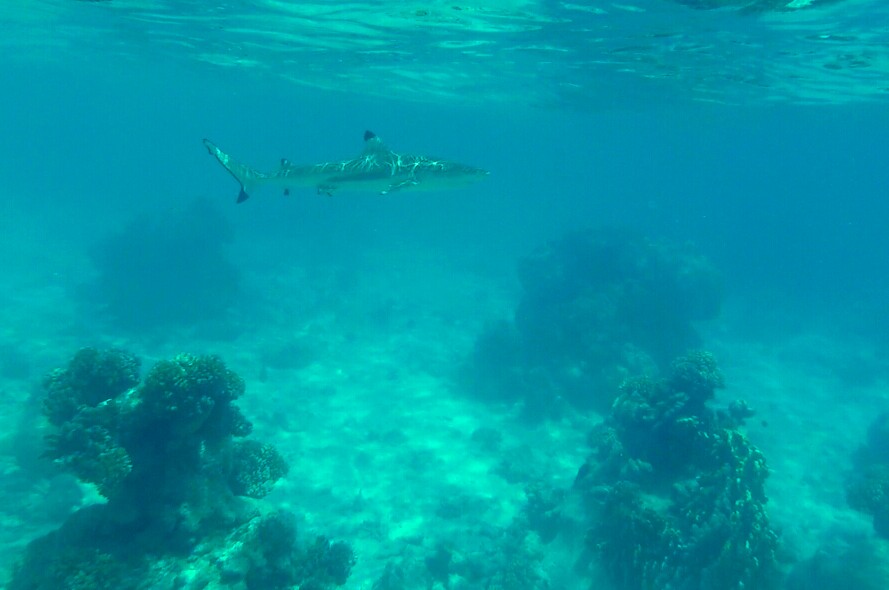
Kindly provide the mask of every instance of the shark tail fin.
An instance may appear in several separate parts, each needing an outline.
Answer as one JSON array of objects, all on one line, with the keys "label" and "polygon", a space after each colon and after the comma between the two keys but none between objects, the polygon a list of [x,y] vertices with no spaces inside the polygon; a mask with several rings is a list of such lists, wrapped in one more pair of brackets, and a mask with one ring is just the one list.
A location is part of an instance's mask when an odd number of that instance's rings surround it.
[{"label": "shark tail fin", "polygon": [[262,174],[254,169],[235,160],[206,138],[202,140],[209,153],[214,156],[219,163],[237,180],[240,186],[240,190],[237,199],[237,203],[241,203],[247,200],[256,184],[263,178]]}]

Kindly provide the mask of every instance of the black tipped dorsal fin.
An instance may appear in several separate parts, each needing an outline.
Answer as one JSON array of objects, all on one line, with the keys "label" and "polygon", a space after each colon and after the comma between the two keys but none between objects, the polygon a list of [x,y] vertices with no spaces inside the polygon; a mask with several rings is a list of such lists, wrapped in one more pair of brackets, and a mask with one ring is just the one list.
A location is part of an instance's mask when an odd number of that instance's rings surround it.
[{"label": "black tipped dorsal fin", "polygon": [[363,152],[364,155],[388,151],[388,149],[374,132],[367,130],[364,134],[364,138],[365,144]]}]

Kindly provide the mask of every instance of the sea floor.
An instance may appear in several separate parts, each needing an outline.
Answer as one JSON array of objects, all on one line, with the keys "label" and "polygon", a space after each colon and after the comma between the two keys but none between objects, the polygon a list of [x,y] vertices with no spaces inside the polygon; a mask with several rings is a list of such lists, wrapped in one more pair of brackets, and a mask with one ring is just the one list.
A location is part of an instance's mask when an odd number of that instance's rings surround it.
[{"label": "sea floor", "polygon": [[[268,267],[250,270],[246,289],[261,292],[262,311],[236,337],[220,340],[192,333],[155,335],[150,338],[111,335],[105,328],[90,326],[70,298],[71,285],[91,271],[85,259],[63,248],[51,253],[24,239],[19,264],[11,265],[0,278],[0,567],[6,573],[29,540],[58,526],[77,506],[100,500],[95,492],[57,475],[40,462],[35,405],[27,401],[46,372],[65,363],[82,346],[123,346],[142,356],[145,365],[180,352],[216,353],[247,381],[247,392],[238,403],[255,425],[254,437],[275,444],[291,464],[290,473],[263,502],[296,512],[301,530],[350,542],[358,558],[347,588],[369,590],[390,560],[419,564],[438,547],[493,554],[502,543],[533,556],[554,589],[588,588],[569,573],[579,539],[564,539],[545,546],[533,539],[511,540],[510,524],[521,518],[529,482],[567,489],[586,455],[585,435],[599,416],[572,414],[559,421],[529,423],[516,408],[478,402],[461,391],[455,375],[479,331],[488,321],[510,317],[518,293],[510,277],[486,275],[471,265],[432,252],[370,252],[344,282],[339,268]],[[727,388],[718,394],[721,401],[745,398],[758,413],[748,424],[749,438],[764,451],[772,471],[768,486],[771,515],[790,553],[804,558],[837,535],[870,535],[870,523],[845,505],[843,486],[851,457],[878,411],[889,409],[888,367],[864,343],[813,333],[786,333],[762,341],[735,333],[730,305],[726,317],[702,329],[725,374]]]}]

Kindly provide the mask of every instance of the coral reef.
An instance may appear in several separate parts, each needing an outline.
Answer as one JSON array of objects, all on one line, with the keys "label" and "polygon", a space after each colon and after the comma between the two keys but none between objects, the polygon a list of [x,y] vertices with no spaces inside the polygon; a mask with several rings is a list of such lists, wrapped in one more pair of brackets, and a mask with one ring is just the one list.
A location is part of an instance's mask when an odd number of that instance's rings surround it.
[{"label": "coral reef", "polygon": [[854,459],[854,468],[847,485],[847,500],[852,508],[873,517],[874,530],[882,538],[889,539],[889,411],[877,417],[868,430],[867,441],[858,451]]},{"label": "coral reef", "polygon": [[46,377],[43,384],[46,392],[43,402],[45,415],[53,425],[58,426],[70,420],[84,407],[95,407],[134,386],[139,383],[140,360],[123,350],[113,350],[101,351],[91,348],[84,348],[76,353],[66,368],[55,370]]},{"label": "coral reef", "polygon": [[623,385],[608,417],[589,435],[593,453],[579,471],[575,483],[589,516],[588,544],[591,554],[598,557],[619,590],[662,588],[720,590],[731,588],[774,589],[779,581],[776,555],[778,540],[768,521],[764,485],[768,473],[763,455],[736,428],[739,414],[712,410],[707,404],[724,381],[711,354],[694,353],[674,361],[670,375],[662,379],[630,379]]},{"label": "coral reef", "polygon": [[241,298],[241,279],[239,271],[229,259],[226,248],[233,238],[233,232],[228,222],[216,207],[205,201],[198,200],[179,211],[168,212],[161,218],[142,217],[134,220],[118,233],[107,236],[96,245],[92,252],[92,260],[97,273],[95,279],[84,288],[83,295],[86,303],[113,321],[115,326],[140,332],[173,327],[195,327],[218,334],[232,332],[233,324],[229,311]]},{"label": "coral reef", "polygon": [[226,588],[248,590],[287,588],[324,589],[344,584],[355,560],[348,545],[318,537],[307,543],[299,543],[294,516],[281,512],[262,515],[261,506],[244,499],[265,497],[290,468],[274,446],[246,438],[252,426],[233,403],[246,391],[244,381],[215,356],[183,355],[156,364],[140,383],[138,376],[139,360],[124,351],[84,349],[78,352],[66,368],[54,371],[45,381],[44,415],[49,423],[46,456],[84,482],[93,484],[108,502],[80,509],[59,529],[31,543],[11,582],[10,590],[47,590],[61,588],[195,588]]},{"label": "coral reef", "polygon": [[280,588],[299,588],[303,590],[320,590],[345,584],[356,559],[350,547],[342,542],[332,543],[324,537],[319,537],[302,547],[298,541],[295,521],[290,513],[275,512],[265,516],[257,517],[235,531],[229,538],[224,552],[215,555],[208,561],[219,564],[207,572],[205,577],[216,577],[216,586],[221,584],[236,588],[243,587],[249,590],[261,590]]},{"label": "coral reef", "polygon": [[686,247],[658,244],[635,234],[613,230],[577,232],[556,240],[520,263],[518,273],[523,292],[512,321],[493,325],[480,335],[463,374],[474,394],[496,400],[522,400],[532,415],[546,416],[558,411],[562,403],[608,409],[614,392],[627,375],[652,373],[668,367],[670,360],[699,344],[693,322],[712,318],[719,312],[722,296],[721,277],[706,260]]},{"label": "coral reef", "polygon": [[277,451],[274,446],[250,440],[236,442],[233,447],[231,468],[229,479],[229,486],[236,495],[246,496],[259,499],[267,495],[276,481],[285,476],[289,469],[287,464]]}]

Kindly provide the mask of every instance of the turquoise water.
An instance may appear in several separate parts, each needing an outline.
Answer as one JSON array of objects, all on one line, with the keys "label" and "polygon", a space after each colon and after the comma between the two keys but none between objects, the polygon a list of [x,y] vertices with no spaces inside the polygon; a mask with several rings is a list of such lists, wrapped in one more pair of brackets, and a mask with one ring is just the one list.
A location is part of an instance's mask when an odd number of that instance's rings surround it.
[{"label": "turquoise water", "polygon": [[[653,0],[631,3],[530,1],[309,3],[281,1],[36,0],[0,3],[2,34],[0,277],[0,585],[13,589],[243,589],[666,590],[885,588],[889,583],[889,380],[886,138],[889,133],[889,9],[877,1]],[[206,151],[205,137],[230,156],[231,175]]]}]

